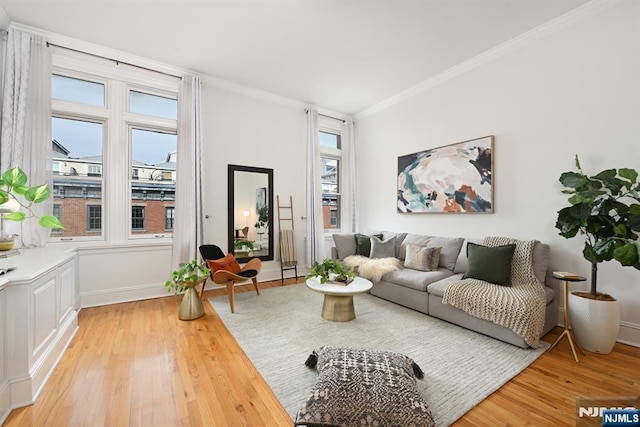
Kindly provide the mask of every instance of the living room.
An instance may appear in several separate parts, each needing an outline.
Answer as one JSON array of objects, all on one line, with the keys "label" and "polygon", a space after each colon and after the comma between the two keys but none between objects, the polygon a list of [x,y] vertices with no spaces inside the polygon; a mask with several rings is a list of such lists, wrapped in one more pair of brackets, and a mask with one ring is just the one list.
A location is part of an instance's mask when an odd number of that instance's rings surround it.
[{"label": "living room", "polygon": [[[321,114],[354,121],[355,134],[358,230],[380,229],[446,236],[468,236],[480,238],[490,235],[539,240],[551,246],[549,270],[571,271],[589,278],[590,266],[582,256],[582,240],[561,238],[554,226],[558,210],[567,204],[558,179],[561,173],[574,169],[573,157],[579,154],[583,169],[594,172],[609,168],[640,168],[639,120],[640,114],[640,47],[638,41],[640,6],[634,0],[573,2],[574,9],[552,16],[533,27],[426,76],[378,99],[361,104],[342,101],[350,95],[326,88],[336,102],[319,103],[310,97],[297,99],[272,87],[264,90],[203,73],[203,162],[205,241],[224,245],[228,238],[227,215],[227,165],[234,164],[274,169],[274,193],[283,197],[291,196],[296,206],[296,247],[302,261],[305,252],[306,226],[304,219],[306,108],[316,107]],[[396,205],[397,157],[488,135],[495,135],[494,213],[471,215],[398,214]],[[81,242],[77,254],[78,309],[93,307],[106,312],[110,304],[167,296],[164,284],[171,272],[171,242],[159,241],[152,244],[107,239],[96,244]],[[155,60],[151,56],[110,47],[108,30],[90,40],[11,16],[18,2],[0,1],[5,11],[2,28],[10,26],[45,36],[52,43],[167,72],[199,71],[184,64]],[[640,348],[640,298],[636,289],[640,274],[635,268],[622,268],[615,262],[600,263],[599,290],[614,295],[621,305],[619,342]],[[278,261],[264,261],[261,281],[278,280],[281,274]],[[246,68],[256,67],[246,55],[235,60]],[[290,71],[282,69],[282,88]],[[113,5],[112,15],[126,12]],[[144,30],[129,36],[143,39]],[[558,311],[558,325],[562,325],[563,311]],[[204,16],[200,25],[212,25]],[[372,63],[371,67],[384,67],[384,63]],[[327,236],[327,253],[332,240]],[[229,31],[236,38],[244,35]],[[555,292],[562,292],[559,281]],[[170,304],[163,299],[158,305]]]}]

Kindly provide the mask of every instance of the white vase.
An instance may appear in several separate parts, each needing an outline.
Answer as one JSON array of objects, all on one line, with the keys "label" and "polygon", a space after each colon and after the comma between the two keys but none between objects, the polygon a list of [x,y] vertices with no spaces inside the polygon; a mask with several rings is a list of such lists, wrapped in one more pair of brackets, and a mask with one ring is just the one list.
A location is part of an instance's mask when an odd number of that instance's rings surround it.
[{"label": "white vase", "polygon": [[570,293],[569,296],[569,311],[570,325],[578,342],[583,349],[594,353],[607,354],[613,349],[617,339],[620,325],[620,305],[618,301],[603,301],[581,297]]}]

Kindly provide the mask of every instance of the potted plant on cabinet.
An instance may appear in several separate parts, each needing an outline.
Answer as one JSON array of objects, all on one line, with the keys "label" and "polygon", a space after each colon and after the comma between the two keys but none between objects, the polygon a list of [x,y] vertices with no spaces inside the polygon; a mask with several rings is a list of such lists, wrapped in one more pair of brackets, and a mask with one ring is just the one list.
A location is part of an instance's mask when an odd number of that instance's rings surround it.
[{"label": "potted plant on cabinet", "polygon": [[[51,193],[47,184],[43,184],[31,187],[28,184],[28,178],[25,172],[17,166],[2,173],[0,180],[0,206],[13,202],[19,208],[15,210],[11,209],[0,208],[1,216],[0,218],[13,221],[20,222],[32,217],[38,218],[40,227],[49,228],[57,228],[64,229],[64,227],[57,217],[51,215],[37,216],[31,208],[33,204],[42,203],[50,197]],[[0,232],[0,245],[3,251],[12,249],[15,236],[10,236]]]},{"label": "potted plant on cabinet", "polygon": [[585,237],[583,253],[584,258],[591,263],[591,286],[589,292],[574,292],[569,295],[570,321],[577,339],[584,349],[594,352],[606,354],[612,350],[618,334],[620,322],[620,303],[609,295],[597,292],[597,280],[598,264],[604,261],[616,260],[623,266],[630,266],[640,270],[640,244],[638,240],[640,229],[640,185],[637,171],[629,168],[608,169],[590,177],[583,172],[577,154],[574,161],[578,172],[568,172],[562,173],[559,180],[565,188],[563,194],[569,194],[569,206],[558,211],[558,218],[555,226],[564,238],[572,238],[579,234]]},{"label": "potted plant on cabinet", "polygon": [[200,284],[204,285],[204,283],[210,275],[210,270],[206,262],[200,263],[194,259],[188,263],[181,265],[179,269],[172,272],[171,279],[165,282],[168,292],[180,293],[185,291],[179,310],[179,318],[182,320],[192,320],[204,316],[204,307],[201,300],[194,288]]}]

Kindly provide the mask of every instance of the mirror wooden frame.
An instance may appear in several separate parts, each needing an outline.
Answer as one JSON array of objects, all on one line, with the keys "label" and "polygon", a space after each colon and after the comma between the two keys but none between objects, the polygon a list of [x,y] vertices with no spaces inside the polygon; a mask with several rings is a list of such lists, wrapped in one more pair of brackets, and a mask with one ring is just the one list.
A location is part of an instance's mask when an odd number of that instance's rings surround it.
[{"label": "mirror wooden frame", "polygon": [[228,247],[230,252],[235,254],[235,249],[234,245],[235,237],[235,215],[236,211],[235,200],[235,172],[244,172],[266,174],[267,180],[267,196],[266,201],[268,208],[268,221],[269,225],[268,232],[268,251],[267,255],[244,257],[236,257],[239,262],[243,263],[252,258],[258,258],[263,261],[274,260],[274,247],[273,196],[273,169],[229,164],[228,167]]}]

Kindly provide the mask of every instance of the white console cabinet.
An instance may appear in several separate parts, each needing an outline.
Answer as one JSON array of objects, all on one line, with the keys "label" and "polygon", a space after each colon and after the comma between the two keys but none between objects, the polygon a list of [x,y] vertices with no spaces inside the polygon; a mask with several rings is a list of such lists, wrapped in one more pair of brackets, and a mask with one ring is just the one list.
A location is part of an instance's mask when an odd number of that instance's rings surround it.
[{"label": "white console cabinet", "polygon": [[0,277],[0,353],[2,357],[0,364],[0,424],[4,421],[12,409],[33,403],[77,330],[77,318],[79,297],[78,286],[76,282],[76,253],[71,250],[61,250],[55,247],[22,250],[20,255],[0,260],[0,269],[15,268],[10,272]]}]

